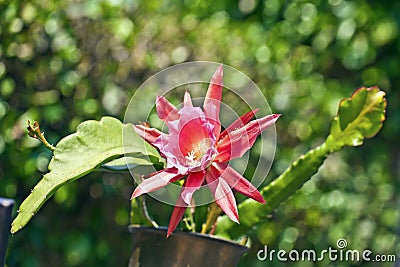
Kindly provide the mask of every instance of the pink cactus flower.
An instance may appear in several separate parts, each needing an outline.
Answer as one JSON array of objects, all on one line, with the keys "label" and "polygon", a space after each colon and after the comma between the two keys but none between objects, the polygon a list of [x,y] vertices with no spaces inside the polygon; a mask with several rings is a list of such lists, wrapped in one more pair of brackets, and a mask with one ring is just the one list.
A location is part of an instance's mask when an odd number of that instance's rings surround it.
[{"label": "pink cactus flower", "polygon": [[184,96],[183,107],[179,110],[162,96],[157,97],[156,110],[158,115],[168,127],[170,133],[166,134],[154,128],[150,128],[142,125],[135,125],[136,132],[143,138],[159,150],[166,159],[167,163],[166,169],[153,173],[139,185],[133,193],[132,198],[154,191],[182,178],[185,179],[179,196],[171,216],[167,233],[168,237],[175,229],[184,215],[186,208],[190,206],[193,194],[204,184],[208,186],[216,202],[232,221],[239,223],[238,213],[236,203],[232,189],[261,203],[266,203],[259,192],[250,182],[228,165],[229,160],[240,157],[252,147],[258,135],[267,128],[275,123],[281,114],[274,114],[251,121],[257,110],[246,113],[221,132],[221,126],[219,115],[223,84],[222,64],[213,75],[204,102],[203,109],[192,105],[190,94],[186,92]]}]

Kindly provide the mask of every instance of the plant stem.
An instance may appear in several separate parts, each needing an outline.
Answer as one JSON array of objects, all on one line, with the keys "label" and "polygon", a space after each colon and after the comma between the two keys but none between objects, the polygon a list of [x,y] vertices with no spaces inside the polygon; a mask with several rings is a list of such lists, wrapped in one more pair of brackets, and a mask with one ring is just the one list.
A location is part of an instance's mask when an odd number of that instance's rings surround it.
[{"label": "plant stem", "polygon": [[130,224],[135,225],[149,226],[158,227],[157,223],[149,216],[147,209],[146,203],[144,197],[144,195],[143,195],[139,197],[131,200]]},{"label": "plant stem", "polygon": [[241,224],[237,224],[233,222],[226,216],[221,217],[218,223],[218,228],[215,230],[217,235],[232,239],[238,238],[260,222],[264,220],[269,213],[279,206],[279,204],[295,193],[298,189],[314,175],[327,157],[332,151],[323,143],[322,145],[308,152],[295,161],[288,169],[275,180],[265,187],[260,191],[267,204],[261,205],[257,202],[251,199],[247,199],[238,206],[238,210],[241,217]]},{"label": "plant stem", "polygon": [[55,147],[48,142],[44,136],[44,132],[41,132],[40,127],[38,122],[36,120],[32,125],[28,119],[27,124],[28,122],[28,128],[27,126],[28,131],[28,135],[33,138],[40,140],[47,148],[53,152],[54,152],[55,148]]},{"label": "plant stem", "polygon": [[191,205],[186,211],[186,215],[184,221],[186,226],[189,231],[194,232],[195,232],[195,226],[196,226],[193,215],[193,210],[194,210]]},{"label": "plant stem", "polygon": [[153,227],[158,227],[158,225],[150,216],[148,212],[147,206],[146,203],[145,196],[143,195],[140,197],[142,206],[143,213],[145,217],[148,221]]},{"label": "plant stem", "polygon": [[222,212],[221,208],[214,202],[212,203],[211,203],[209,207],[209,211],[207,216],[206,223],[202,225],[202,229],[201,232],[202,234],[206,234],[215,224],[217,219]]}]

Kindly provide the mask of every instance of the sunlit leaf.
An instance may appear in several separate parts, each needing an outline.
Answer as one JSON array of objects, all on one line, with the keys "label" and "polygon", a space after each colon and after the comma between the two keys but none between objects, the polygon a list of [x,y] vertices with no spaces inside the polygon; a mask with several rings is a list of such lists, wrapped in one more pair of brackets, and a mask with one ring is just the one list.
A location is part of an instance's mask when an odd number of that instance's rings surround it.
[{"label": "sunlit leaf", "polygon": [[[45,175],[34,188],[31,193],[20,206],[18,215],[13,222],[11,232],[14,233],[26,225],[43,204],[55,193],[57,189],[66,183],[73,181],[96,169],[102,165],[110,161],[112,162],[110,166],[119,162],[112,161],[121,157],[126,153],[131,158],[137,157],[136,163],[146,165],[151,164],[150,157],[154,160],[159,158],[158,152],[152,147],[143,141],[134,131],[132,125],[125,125],[115,118],[105,117],[98,121],[87,121],[80,124],[77,128],[77,132],[64,138],[56,145],[53,157],[49,165],[50,172]],[[123,146],[123,134],[125,139],[130,141],[128,146]],[[145,155],[149,156],[147,161]]]},{"label": "sunlit leaf", "polygon": [[150,161],[149,160],[147,156],[146,156],[142,158],[138,156],[136,157],[124,157],[115,159],[102,165],[101,166],[100,170],[121,171],[127,171],[129,170],[135,172],[133,173],[142,174],[146,174],[150,173],[154,171],[154,162]]},{"label": "sunlit leaf", "polygon": [[382,91],[377,87],[368,88],[362,87],[353,93],[351,97],[342,100],[339,105],[338,115],[334,119],[331,126],[331,132],[327,139],[326,143],[329,148],[333,150],[337,150],[346,145],[349,146],[358,146],[362,144],[364,139],[372,137],[381,129],[385,116],[386,100],[384,97],[386,93]]}]

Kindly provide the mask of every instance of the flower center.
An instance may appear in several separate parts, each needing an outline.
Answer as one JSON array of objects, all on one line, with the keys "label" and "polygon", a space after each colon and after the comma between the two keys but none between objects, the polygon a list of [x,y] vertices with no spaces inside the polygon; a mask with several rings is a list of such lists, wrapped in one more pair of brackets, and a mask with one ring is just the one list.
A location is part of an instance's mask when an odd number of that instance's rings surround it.
[{"label": "flower center", "polygon": [[187,155],[185,157],[187,161],[186,162],[187,164],[191,166],[196,165],[200,163],[203,156],[203,155],[207,153],[208,149],[212,146],[212,142],[211,139],[207,138],[201,140],[197,145],[193,146],[193,149],[187,153]]}]

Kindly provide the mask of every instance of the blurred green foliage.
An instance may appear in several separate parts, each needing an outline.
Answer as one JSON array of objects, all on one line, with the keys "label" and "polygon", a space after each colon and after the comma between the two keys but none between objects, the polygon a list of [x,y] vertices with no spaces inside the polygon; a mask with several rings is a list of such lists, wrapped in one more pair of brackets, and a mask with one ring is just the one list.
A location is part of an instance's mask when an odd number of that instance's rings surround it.
[{"label": "blurred green foliage", "polygon": [[[376,253],[398,254],[400,250],[399,234],[400,230],[400,152],[399,145],[400,123],[400,60],[400,3],[396,1],[295,0],[289,1],[276,0],[204,1],[131,1],[127,0],[47,1],[2,0],[0,7],[0,195],[22,201],[45,172],[51,155],[46,148],[26,135],[26,119],[39,121],[49,141],[54,143],[74,130],[80,122],[110,114],[122,119],[126,106],[135,89],[149,76],[170,65],[191,60],[206,60],[226,63],[242,71],[255,81],[265,94],[274,113],[284,113],[277,126],[278,145],[274,164],[267,182],[281,173],[298,156],[321,142],[326,136],[340,99],[349,96],[357,87],[377,85],[387,92],[388,106],[387,119],[380,134],[359,148],[349,148],[330,156],[321,171],[295,195],[279,207],[265,223],[251,232],[252,250],[242,259],[241,266],[265,266],[266,262],[258,262],[256,252],[266,244],[273,249],[315,249],[319,251],[335,245],[338,238],[346,238],[351,249],[370,249]],[[76,183],[72,183],[58,191],[26,228],[11,238],[7,266],[126,266],[130,252],[130,237],[126,229],[129,219],[129,198],[135,184],[129,175],[97,172]],[[157,211],[156,219],[167,222],[170,208],[153,202],[153,209]],[[312,263],[298,263],[293,266],[312,266]],[[285,266],[277,261],[269,266]]]}]

